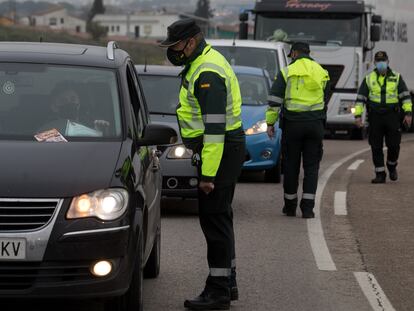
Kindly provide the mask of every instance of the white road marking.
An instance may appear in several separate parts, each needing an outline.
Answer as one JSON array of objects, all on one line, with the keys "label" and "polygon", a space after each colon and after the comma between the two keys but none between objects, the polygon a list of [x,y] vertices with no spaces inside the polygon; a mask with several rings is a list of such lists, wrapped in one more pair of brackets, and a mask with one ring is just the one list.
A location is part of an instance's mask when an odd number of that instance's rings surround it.
[{"label": "white road marking", "polygon": [[365,272],[353,272],[363,292],[370,304],[374,311],[395,311],[395,310],[388,299],[375,278],[372,274]]},{"label": "white road marking", "polygon": [[348,214],[347,211],[347,204],[346,200],[347,196],[347,192],[340,191],[336,191],[338,192],[335,192],[334,205],[335,215],[341,216],[345,216]]},{"label": "white road marking", "polygon": [[358,160],[357,160],[348,167],[348,170],[355,171],[358,169],[361,164],[365,162],[364,160],[360,159]]},{"label": "white road marking", "polygon": [[329,251],[324,235],[320,215],[321,201],[323,193],[329,179],[335,171],[338,168],[348,161],[361,154],[370,150],[370,148],[365,148],[346,157],[333,164],[323,173],[318,182],[318,189],[316,195],[314,213],[315,211],[315,218],[307,220],[308,233],[311,247],[318,269],[324,271],[337,271],[336,266]]}]

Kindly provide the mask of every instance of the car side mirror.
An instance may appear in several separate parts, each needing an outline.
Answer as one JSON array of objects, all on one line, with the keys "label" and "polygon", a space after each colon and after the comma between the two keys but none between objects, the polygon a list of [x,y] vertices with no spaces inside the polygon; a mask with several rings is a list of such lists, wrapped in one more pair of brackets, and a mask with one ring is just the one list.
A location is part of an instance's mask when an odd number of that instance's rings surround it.
[{"label": "car side mirror", "polygon": [[173,144],[177,142],[177,135],[176,131],[172,128],[166,125],[154,124],[147,124],[143,132],[143,137],[138,140],[138,144],[143,146],[160,145],[164,145]]},{"label": "car side mirror", "polygon": [[371,40],[372,42],[376,42],[380,41],[381,37],[381,27],[378,25],[371,25]]}]

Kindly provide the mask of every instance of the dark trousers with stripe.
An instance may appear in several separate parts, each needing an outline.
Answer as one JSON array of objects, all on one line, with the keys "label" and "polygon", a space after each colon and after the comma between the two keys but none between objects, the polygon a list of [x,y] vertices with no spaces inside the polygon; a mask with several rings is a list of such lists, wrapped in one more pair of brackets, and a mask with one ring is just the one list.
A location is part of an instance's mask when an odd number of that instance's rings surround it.
[{"label": "dark trousers with stripe", "polygon": [[297,194],[299,183],[299,176],[301,163],[303,158],[304,179],[303,182],[303,194],[300,206],[303,212],[310,211],[314,209],[315,196],[317,188],[319,168],[323,153],[323,145],[324,125],[323,120],[297,121],[284,120],[283,133],[283,145],[284,149],[283,153],[284,161],[284,181],[285,207],[290,210],[296,210],[298,199]]},{"label": "dark trousers with stripe", "polygon": [[245,158],[245,142],[227,143],[226,141],[222,159],[215,182],[215,189],[208,195],[199,190],[198,201],[199,199],[199,218],[201,227],[207,243],[207,256],[210,272],[206,282],[205,290],[221,296],[230,296],[229,288],[235,284],[235,241],[233,225],[233,214],[232,203],[237,179],[240,174],[242,165]]},{"label": "dark trousers with stripe", "polygon": [[391,111],[384,113],[378,113],[371,110],[369,113],[369,141],[372,152],[372,157],[376,172],[385,172],[384,153],[383,154],[384,139],[385,137],[385,143],[388,149],[387,154],[387,165],[389,169],[394,169],[397,165],[400,151],[401,135],[400,114],[396,111]]}]

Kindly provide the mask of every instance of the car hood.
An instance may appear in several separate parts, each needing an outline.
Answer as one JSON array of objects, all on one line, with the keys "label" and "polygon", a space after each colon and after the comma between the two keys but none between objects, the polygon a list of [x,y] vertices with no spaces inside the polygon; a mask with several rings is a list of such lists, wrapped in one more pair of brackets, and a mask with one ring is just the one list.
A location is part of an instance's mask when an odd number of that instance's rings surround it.
[{"label": "car hood", "polygon": [[265,115],[267,107],[267,105],[242,105],[242,117],[243,127],[245,130],[251,127],[259,121],[265,120]]},{"label": "car hood", "polygon": [[5,198],[61,198],[70,197],[100,189],[104,189],[109,187],[119,155],[122,142],[79,142],[57,143],[17,142],[4,141],[0,143],[0,170],[1,174],[0,183],[0,197]]},{"label": "car hood", "polygon": [[177,143],[181,143],[182,141],[180,134],[180,130],[178,125],[177,116],[175,115],[164,115],[152,114],[150,115],[151,123],[156,124],[166,125],[174,129],[177,133],[178,137]]}]

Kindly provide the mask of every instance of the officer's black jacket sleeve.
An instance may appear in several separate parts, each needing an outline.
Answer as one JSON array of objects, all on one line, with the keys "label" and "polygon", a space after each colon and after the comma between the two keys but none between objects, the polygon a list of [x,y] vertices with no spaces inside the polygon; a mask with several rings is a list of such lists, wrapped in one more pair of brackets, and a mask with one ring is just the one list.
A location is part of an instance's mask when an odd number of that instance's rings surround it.
[{"label": "officer's black jacket sleeve", "polygon": [[368,102],[369,94],[369,89],[365,78],[358,89],[357,100],[355,106],[355,117],[361,117],[362,114],[364,110],[364,106],[366,106]]},{"label": "officer's black jacket sleeve", "polygon": [[274,81],[270,91],[270,95],[268,99],[268,103],[270,107],[280,107],[283,102],[285,97],[286,83],[283,76],[281,71],[280,70]]},{"label": "officer's black jacket sleeve", "polygon": [[204,124],[204,146],[202,152],[202,174],[201,181],[213,182],[222,158],[226,126],[227,91],[225,81],[221,76],[213,72],[202,72],[194,85],[194,94],[198,101],[200,106]]}]

